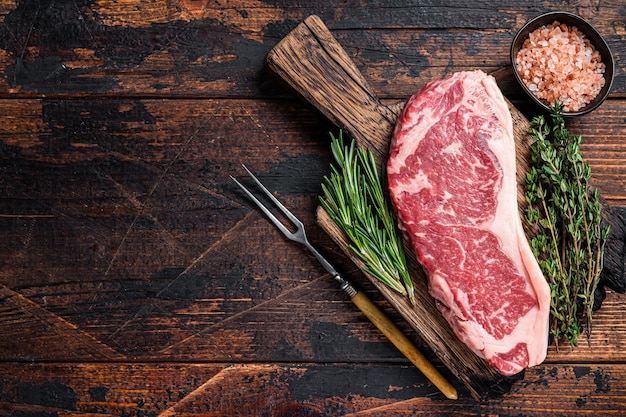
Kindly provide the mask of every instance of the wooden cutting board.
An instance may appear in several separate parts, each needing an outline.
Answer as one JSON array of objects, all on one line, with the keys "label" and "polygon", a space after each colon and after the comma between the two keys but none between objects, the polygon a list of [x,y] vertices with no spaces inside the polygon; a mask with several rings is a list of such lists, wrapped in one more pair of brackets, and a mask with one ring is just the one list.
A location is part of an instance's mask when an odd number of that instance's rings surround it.
[{"label": "wooden cutting board", "polygon": [[[403,109],[405,102],[389,105],[383,105],[356,66],[318,16],[310,16],[276,45],[267,56],[268,67],[346,133],[357,141],[358,145],[372,150],[380,166],[386,162],[392,132],[397,118]],[[417,261],[411,247],[407,245],[406,250],[415,287],[416,305],[411,306],[408,300],[367,274],[368,278],[435,353],[444,365],[450,370],[475,398],[479,399],[507,392],[512,382],[520,377],[504,378],[492,366],[472,352],[467,346],[458,339],[436,307],[434,300],[428,292],[426,275]],[[529,142],[529,122],[516,108],[509,104],[514,123],[514,132],[517,146],[518,180],[518,199],[522,209],[525,205],[523,186],[525,174],[528,168]],[[344,236],[322,208],[318,208],[318,222],[350,258],[362,269],[362,263],[352,253]]]}]

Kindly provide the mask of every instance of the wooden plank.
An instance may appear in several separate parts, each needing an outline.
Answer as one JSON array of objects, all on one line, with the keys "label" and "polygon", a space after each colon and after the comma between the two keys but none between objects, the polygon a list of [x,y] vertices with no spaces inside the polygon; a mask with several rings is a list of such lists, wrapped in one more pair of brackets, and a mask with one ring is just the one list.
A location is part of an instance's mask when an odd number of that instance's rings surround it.
[{"label": "wooden plank", "polygon": [[145,415],[161,412],[187,396],[208,380],[223,370],[224,365],[169,364],[165,365],[138,364],[117,362],[107,364],[89,363],[54,363],[39,365],[12,363],[0,363],[3,384],[7,389],[3,390],[0,401],[0,412],[4,415],[48,415],[52,413],[60,415]]},{"label": "wooden plank", "polygon": [[5,415],[47,414],[70,415],[115,415],[210,416],[257,416],[262,415],[285,416],[305,415],[362,416],[428,416],[451,415],[465,416],[486,415],[531,415],[560,416],[564,414],[575,416],[590,415],[620,415],[626,412],[626,392],[622,382],[626,377],[626,367],[622,365],[579,364],[574,366],[541,366],[528,371],[525,379],[515,384],[508,396],[477,402],[464,392],[458,401],[447,401],[429,385],[414,368],[402,365],[344,364],[340,365],[312,364],[268,364],[136,363],[53,363],[31,364],[0,363],[3,387],[0,397],[0,412]]},{"label": "wooden plank", "polygon": [[553,344],[549,347],[548,362],[557,364],[562,363],[571,364],[592,362],[596,361],[608,364],[621,362],[624,357],[621,353],[624,337],[622,331],[624,324],[620,318],[626,314],[626,296],[622,294],[610,293],[599,310],[593,314],[593,330],[589,341],[583,336],[576,347],[566,346],[557,346]]},{"label": "wooden plank", "polygon": [[[324,6],[312,0],[295,8],[288,4],[269,6],[259,3],[240,2],[208,5],[200,1],[173,2],[162,0],[151,2],[149,6],[137,1],[76,5],[70,2],[55,2],[45,7],[32,7],[26,3],[3,0],[0,5],[6,35],[0,39],[0,68],[5,76],[0,79],[0,94],[7,96],[40,96],[113,95],[187,97],[284,97],[285,93],[264,70],[263,62],[269,50],[299,22],[312,14],[319,14],[331,29],[381,98],[403,98],[409,96],[428,81],[439,78],[455,70],[480,68],[490,72],[509,64],[509,47],[515,32],[529,18],[552,9],[539,7],[530,10],[510,1],[487,13],[470,2],[452,7],[430,4],[424,7],[408,1],[387,7],[377,2],[357,5],[334,2]],[[614,4],[600,4],[596,10],[589,8],[590,20],[607,39],[618,62],[626,53],[626,33],[613,23],[622,17],[621,8]],[[613,94],[623,97],[626,92],[626,72],[618,65]],[[512,78],[503,91],[507,94],[520,94]],[[561,9],[578,12],[575,6],[562,5]],[[449,30],[450,22],[454,22],[455,30]]]},{"label": "wooden plank", "polygon": [[[0,114],[5,115],[0,126],[4,174],[18,174],[18,167],[27,168],[26,162],[40,164],[32,169],[41,169],[44,165],[82,163],[90,161],[128,161],[135,159],[159,168],[170,163],[184,148],[186,142],[197,157],[191,158],[185,153],[185,175],[196,175],[196,182],[222,180],[243,161],[253,166],[256,171],[278,170],[282,163],[285,167],[282,190],[319,191],[318,181],[329,168],[328,132],[336,132],[336,128],[319,115],[307,104],[292,101],[274,100],[216,99],[163,101],[155,99],[83,100],[42,99],[0,99]],[[583,135],[582,151],[593,170],[593,182],[609,202],[623,205],[626,180],[626,146],[620,138],[626,135],[620,100],[608,100],[596,111],[568,122],[573,133]],[[312,152],[305,157],[307,169],[293,172],[295,180],[289,178],[287,171],[299,166],[286,167],[286,155],[298,155],[300,148]],[[230,146],[244,136],[256,146],[238,148]],[[139,185],[142,176],[136,176],[135,193],[139,196],[150,184]],[[383,105],[391,107],[398,101],[380,100]],[[270,178],[270,186],[277,187],[276,179]],[[257,147],[265,150],[263,156],[258,156]],[[515,101],[515,106],[523,108],[523,102]],[[37,178],[42,186],[46,178]],[[533,116],[531,112],[524,112],[527,117]]]}]

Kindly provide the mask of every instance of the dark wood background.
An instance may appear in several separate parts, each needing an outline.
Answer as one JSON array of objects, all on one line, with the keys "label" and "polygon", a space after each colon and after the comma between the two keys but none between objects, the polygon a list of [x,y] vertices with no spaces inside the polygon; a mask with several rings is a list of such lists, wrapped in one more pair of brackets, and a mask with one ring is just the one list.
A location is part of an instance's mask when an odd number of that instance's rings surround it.
[{"label": "dark wood background", "polygon": [[[626,73],[621,62],[626,54],[626,2],[574,1],[551,2],[401,1],[209,1],[205,0],[105,1],[0,1],[0,363],[0,416],[112,415],[217,416],[601,415],[626,413],[625,295],[610,292],[595,318],[591,341],[575,348],[551,347],[545,364],[532,369],[503,396],[478,402],[455,380],[461,399],[447,401],[348,301],[329,275],[300,247],[284,239],[232,184],[228,175],[241,175],[244,162],[307,224],[311,240],[398,324],[419,347],[421,341],[316,224],[315,209],[323,176],[330,171],[329,133],[337,129],[271,74],[264,65],[265,56],[274,45],[309,14],[320,16],[382,99],[391,103],[407,98],[427,82],[459,70],[480,68],[487,72],[509,68],[509,48],[516,30],[528,19],[551,10],[571,11],[588,18],[606,38],[616,59],[616,77],[610,98],[596,112],[570,121],[569,129],[584,136],[583,153],[593,169],[593,183],[612,206],[626,206]],[[500,80],[503,93],[530,117],[536,113],[510,77]],[[431,351],[423,352],[449,376]]]}]

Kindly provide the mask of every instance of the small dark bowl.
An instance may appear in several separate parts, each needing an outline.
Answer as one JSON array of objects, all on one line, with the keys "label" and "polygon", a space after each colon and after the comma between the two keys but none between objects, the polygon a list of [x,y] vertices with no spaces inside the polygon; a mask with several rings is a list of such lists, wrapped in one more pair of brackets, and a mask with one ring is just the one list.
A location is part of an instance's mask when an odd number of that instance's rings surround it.
[{"label": "small dark bowl", "polygon": [[614,76],[614,60],[611,52],[606,42],[595,28],[589,23],[582,18],[574,14],[565,12],[551,12],[539,16],[529,21],[519,30],[514,39],[511,47],[510,56],[513,67],[513,71],[517,80],[526,94],[543,109],[550,110],[551,105],[537,98],[526,86],[516,68],[515,59],[524,42],[528,37],[531,32],[545,25],[548,25],[556,21],[571,27],[573,26],[583,33],[600,54],[602,61],[606,67],[604,75],[605,81],[604,85],[596,97],[586,106],[575,112],[564,112],[563,116],[576,116],[588,113],[595,109],[605,100],[608,95],[612,85]]}]

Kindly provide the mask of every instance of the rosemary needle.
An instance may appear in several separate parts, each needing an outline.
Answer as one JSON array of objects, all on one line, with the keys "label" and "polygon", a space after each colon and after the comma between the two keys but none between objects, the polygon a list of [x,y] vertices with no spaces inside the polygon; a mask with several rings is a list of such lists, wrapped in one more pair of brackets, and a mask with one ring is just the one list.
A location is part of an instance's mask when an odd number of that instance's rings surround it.
[{"label": "rosemary needle", "polygon": [[409,274],[402,239],[397,229],[390,203],[383,190],[382,181],[372,152],[363,148],[357,148],[354,140],[348,145],[344,144],[341,130],[337,138],[331,134],[331,149],[336,165],[331,165],[331,175],[325,176],[322,186],[323,196],[320,197],[320,203],[332,219],[348,238],[352,251],[364,262],[364,271],[399,293],[407,296],[413,306],[415,302],[413,284]]}]

